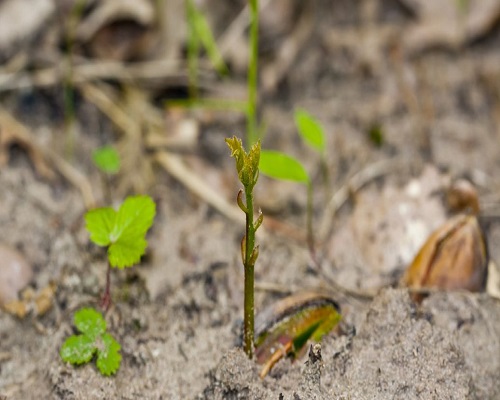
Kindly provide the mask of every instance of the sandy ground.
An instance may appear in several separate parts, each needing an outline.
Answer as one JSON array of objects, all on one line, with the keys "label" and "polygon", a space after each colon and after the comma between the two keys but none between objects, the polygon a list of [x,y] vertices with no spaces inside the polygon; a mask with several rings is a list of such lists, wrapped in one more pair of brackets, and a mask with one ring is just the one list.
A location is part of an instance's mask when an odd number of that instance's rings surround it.
[{"label": "sandy ground", "polygon": [[[126,271],[112,271],[114,305],[106,316],[109,329],[122,345],[123,362],[116,377],[102,377],[92,363],[77,368],[64,364],[57,353],[65,338],[73,332],[72,315],[80,307],[97,304],[105,282],[105,252],[90,243],[83,222],[84,205],[80,192],[60,177],[51,183],[38,176],[23,148],[9,147],[10,161],[0,169],[0,242],[18,249],[33,267],[32,287],[39,290],[53,281],[57,286],[51,310],[43,316],[31,315],[22,320],[0,312],[0,399],[20,399],[499,399],[500,391],[500,303],[485,293],[434,293],[416,306],[405,289],[396,288],[401,274],[429,233],[447,218],[442,190],[449,179],[466,176],[477,185],[485,216],[482,220],[492,258],[499,261],[500,226],[496,218],[500,170],[500,97],[499,28],[480,18],[465,37],[453,36],[444,30],[429,30],[447,24],[424,8],[412,9],[409,2],[364,2],[340,2],[335,12],[324,2],[316,2],[313,26],[279,83],[272,85],[278,63],[268,56],[283,46],[283,36],[268,37],[262,68],[262,116],[268,127],[263,147],[285,150],[300,158],[313,174],[315,185],[315,225],[327,233],[319,247],[323,271],[314,270],[304,242],[282,231],[265,230],[258,237],[262,250],[255,270],[259,288],[270,284],[293,291],[308,288],[329,288],[329,279],[350,290],[371,294],[369,299],[361,300],[331,291],[342,307],[342,326],[321,341],[321,359],[306,355],[295,362],[281,360],[264,380],[258,379],[258,367],[240,351],[243,276],[238,253],[243,227],[214,210],[171,176],[157,169],[148,191],[158,204],[158,214],[149,236],[148,254],[140,265]],[[239,187],[223,138],[244,130],[242,119],[222,124],[205,123],[196,150],[185,159],[231,203]],[[269,217],[303,228],[305,213],[305,189],[261,177],[255,201]],[[292,109],[299,106],[307,109],[319,118],[328,136],[329,188],[322,185],[317,156],[302,144],[294,131]],[[58,141],[48,133],[54,121],[43,112],[50,108],[36,93],[23,96],[10,92],[5,102],[42,140]],[[97,110],[81,105],[77,115],[93,116],[82,129],[74,163],[87,176],[102,200],[104,191],[98,172],[91,165],[87,151],[111,133],[96,134]],[[372,170],[387,160],[391,162],[350,197],[331,220],[324,213],[333,193],[350,184],[356,172]],[[274,291],[260,289],[255,296],[258,311],[281,296]],[[381,126],[385,142],[378,148],[367,133],[376,125]]]}]

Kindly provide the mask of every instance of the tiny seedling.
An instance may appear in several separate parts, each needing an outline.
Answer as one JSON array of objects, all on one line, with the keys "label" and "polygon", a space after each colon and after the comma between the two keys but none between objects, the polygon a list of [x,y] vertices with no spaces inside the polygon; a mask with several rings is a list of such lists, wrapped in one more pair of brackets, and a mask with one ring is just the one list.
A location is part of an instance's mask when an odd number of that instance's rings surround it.
[{"label": "tiny seedling", "polygon": [[107,310],[111,304],[110,287],[110,267],[122,268],[129,267],[137,263],[145,252],[147,245],[145,234],[152,225],[156,210],[155,202],[148,196],[134,196],[127,198],[117,212],[111,207],[98,208],[88,211],[85,216],[86,228],[90,235],[90,240],[99,246],[108,247],[108,266],[106,278],[106,289],[101,303],[102,309]]},{"label": "tiny seedling", "polygon": [[63,360],[74,365],[80,365],[89,362],[97,354],[96,364],[101,374],[108,376],[116,373],[121,363],[120,344],[110,334],[106,332],[106,322],[102,315],[97,311],[91,308],[83,308],[76,312],[74,316],[74,324],[81,334],[71,336],[66,339],[60,350],[60,355]]},{"label": "tiny seedling", "polygon": [[[237,203],[240,208],[246,215],[246,231],[241,243],[241,255],[244,268],[244,350],[250,359],[253,357],[254,345],[254,268],[259,252],[259,246],[255,246],[255,233],[263,221],[263,215],[260,210],[257,218],[254,222],[253,195],[253,190],[257,182],[259,175],[260,141],[254,144],[248,153],[244,150],[241,139],[235,137],[225,140],[231,151],[231,156],[235,158],[238,175],[240,181],[243,185],[244,191],[240,189],[237,196]],[[245,203],[243,200],[243,192],[245,196]]]},{"label": "tiny seedling", "polygon": [[113,175],[119,172],[120,166],[120,158],[118,153],[114,147],[110,146],[104,146],[95,150],[92,154],[92,160],[99,170],[107,174]]},{"label": "tiny seedling", "polygon": [[[278,151],[262,150],[260,160],[259,168],[262,173],[275,179],[292,181],[306,185],[307,189],[307,204],[306,215],[307,237],[308,247],[312,257],[316,262],[314,239],[312,213],[313,215],[313,203],[312,198],[313,192],[312,181],[309,175],[301,163],[294,158],[284,153]],[[327,172],[325,157],[326,140],[322,127],[313,117],[304,110],[298,109],[295,113],[295,121],[300,135],[304,141],[321,154],[323,170]],[[326,181],[326,172],[323,173]]]},{"label": "tiny seedling", "polygon": [[198,98],[198,60],[200,48],[200,44],[203,46],[210,61],[220,75],[228,75],[228,69],[219,50],[215,39],[213,35],[207,20],[201,11],[197,8],[194,0],[186,0],[186,11],[188,26],[188,36],[187,51],[189,74],[189,92],[191,98]]}]

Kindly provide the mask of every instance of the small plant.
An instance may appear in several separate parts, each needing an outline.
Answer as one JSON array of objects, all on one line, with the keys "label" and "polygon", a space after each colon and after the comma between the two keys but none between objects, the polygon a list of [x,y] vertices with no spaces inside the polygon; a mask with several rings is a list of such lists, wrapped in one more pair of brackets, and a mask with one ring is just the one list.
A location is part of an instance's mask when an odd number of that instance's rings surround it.
[{"label": "small plant", "polygon": [[60,355],[63,360],[74,365],[80,365],[89,362],[97,354],[96,364],[101,374],[108,376],[116,373],[121,363],[120,344],[110,334],[106,332],[106,322],[101,314],[92,308],[83,308],[75,313],[74,318],[74,324],[81,334],[70,336],[63,344],[60,351]]},{"label": "small plant", "polygon": [[118,153],[114,147],[110,146],[104,146],[95,150],[92,154],[92,160],[97,167],[103,172],[107,174],[115,174],[119,172],[120,166],[120,158]]},{"label": "small plant", "polygon": [[108,247],[108,266],[106,278],[106,289],[101,303],[102,309],[107,310],[111,304],[110,287],[110,271],[111,267],[123,268],[132,266],[139,261],[147,246],[145,235],[152,225],[156,210],[154,201],[148,196],[135,196],[127,198],[117,212],[111,207],[98,208],[87,212],[85,216],[86,228],[89,232],[91,241],[100,246]]},{"label": "small plant", "polygon": [[203,14],[196,6],[194,0],[185,0],[188,26],[188,36],[187,51],[189,74],[189,96],[195,100],[198,96],[198,60],[200,48],[200,44],[202,44],[211,63],[220,75],[228,75],[228,69],[218,48],[207,20]]},{"label": "small plant", "polygon": [[[314,261],[316,261],[314,240],[313,221],[312,217],[313,213],[313,192],[312,181],[309,175],[301,163],[294,158],[284,153],[278,151],[262,150],[260,160],[259,168],[262,173],[275,179],[292,181],[306,185],[307,189],[307,198],[306,219],[308,248]],[[298,131],[303,140],[320,153],[321,157],[321,162],[325,180],[327,181],[327,172],[325,156],[326,142],[324,133],[320,124],[309,114],[305,110],[297,109],[294,116]]]},{"label": "small plant", "polygon": [[[147,246],[145,235],[152,225],[156,210],[156,206],[153,200],[148,196],[134,196],[127,198],[117,212],[111,207],[98,208],[87,212],[85,216],[86,225],[91,241],[100,246],[108,246],[108,263],[105,292],[101,301],[101,306],[106,312],[111,304],[110,285],[110,271],[111,267],[123,268],[132,266],[139,261]],[[82,334],[69,337],[64,343],[60,351],[61,358],[67,362],[78,365],[88,362],[97,354],[96,366],[103,375],[113,375],[118,369],[121,361],[120,345],[111,335],[106,332],[106,323],[102,315],[97,311],[91,308],[85,308],[76,312],[74,316],[74,324]]]},{"label": "small plant", "polygon": [[[244,269],[244,350],[250,359],[253,357],[254,345],[254,268],[259,252],[259,246],[255,246],[255,233],[262,223],[263,219],[263,215],[261,211],[254,222],[253,190],[258,180],[259,175],[260,141],[254,144],[248,153],[244,150],[241,139],[234,137],[225,140],[231,151],[231,156],[235,158],[236,163],[236,167],[240,181],[243,185],[244,191],[240,189],[237,196],[237,203],[240,208],[246,215],[246,231],[241,243],[241,255]],[[245,196],[245,203],[243,200],[243,192]]]}]

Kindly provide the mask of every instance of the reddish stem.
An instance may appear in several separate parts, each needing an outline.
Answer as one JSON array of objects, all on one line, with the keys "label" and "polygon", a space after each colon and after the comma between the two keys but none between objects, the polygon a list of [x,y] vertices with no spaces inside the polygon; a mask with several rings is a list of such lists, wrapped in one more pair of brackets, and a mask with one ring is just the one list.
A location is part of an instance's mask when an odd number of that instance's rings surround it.
[{"label": "reddish stem", "polygon": [[104,312],[107,312],[110,306],[112,301],[110,291],[110,275],[111,267],[108,261],[108,264],[106,276],[106,285],[104,294],[101,300],[101,301],[100,305]]}]

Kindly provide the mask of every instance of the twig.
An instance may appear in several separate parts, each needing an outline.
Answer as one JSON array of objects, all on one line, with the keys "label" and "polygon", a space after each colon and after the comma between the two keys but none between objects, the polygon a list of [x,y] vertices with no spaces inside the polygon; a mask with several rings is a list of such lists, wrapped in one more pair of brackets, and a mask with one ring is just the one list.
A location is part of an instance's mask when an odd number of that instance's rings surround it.
[{"label": "twig", "polygon": [[[105,61],[87,62],[73,66],[73,70],[72,83],[74,84],[98,80],[111,79],[123,82],[140,81],[147,81],[159,79],[170,80],[176,83],[180,80],[187,82],[186,67],[184,62],[180,60],[153,60],[153,61],[130,63],[126,64],[119,62]],[[0,92],[19,89],[53,86],[63,81],[65,72],[64,68],[60,66],[49,67],[31,72],[6,72],[0,73]],[[205,73],[207,77],[210,69],[204,65],[199,66],[200,70],[199,73]]]}]

